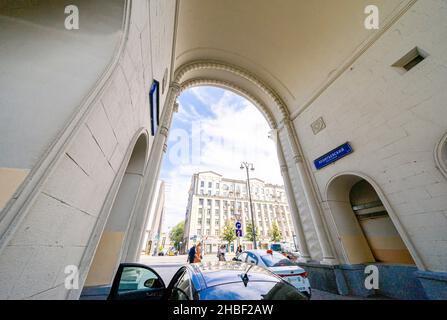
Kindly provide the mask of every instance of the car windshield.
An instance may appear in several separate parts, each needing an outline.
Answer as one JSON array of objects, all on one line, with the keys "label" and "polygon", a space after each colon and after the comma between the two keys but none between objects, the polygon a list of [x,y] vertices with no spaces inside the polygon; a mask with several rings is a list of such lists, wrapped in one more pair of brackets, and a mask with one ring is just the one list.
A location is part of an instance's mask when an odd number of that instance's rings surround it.
[{"label": "car windshield", "polygon": [[286,257],[281,254],[274,252],[271,254],[262,255],[261,258],[264,263],[267,267],[290,266],[292,266],[297,265],[291,261]]}]

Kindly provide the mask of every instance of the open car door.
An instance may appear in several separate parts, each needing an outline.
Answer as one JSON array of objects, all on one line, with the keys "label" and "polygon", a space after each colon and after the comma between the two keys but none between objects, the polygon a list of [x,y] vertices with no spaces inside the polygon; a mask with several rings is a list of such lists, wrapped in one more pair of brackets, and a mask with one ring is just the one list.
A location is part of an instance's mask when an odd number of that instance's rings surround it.
[{"label": "open car door", "polygon": [[120,265],[114,279],[110,293],[107,300],[161,300],[166,292],[166,287],[161,277],[151,268],[141,264],[129,263],[125,263]]}]

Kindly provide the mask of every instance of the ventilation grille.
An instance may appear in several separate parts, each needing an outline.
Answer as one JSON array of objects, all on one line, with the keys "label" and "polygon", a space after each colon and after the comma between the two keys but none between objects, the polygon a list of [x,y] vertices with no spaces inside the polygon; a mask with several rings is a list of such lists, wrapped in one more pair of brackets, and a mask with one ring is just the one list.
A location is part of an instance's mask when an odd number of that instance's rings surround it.
[{"label": "ventilation grille", "polygon": [[395,63],[392,66],[400,69],[406,72],[409,71],[424,60],[425,60],[428,55],[419,48],[417,46],[405,55]]}]

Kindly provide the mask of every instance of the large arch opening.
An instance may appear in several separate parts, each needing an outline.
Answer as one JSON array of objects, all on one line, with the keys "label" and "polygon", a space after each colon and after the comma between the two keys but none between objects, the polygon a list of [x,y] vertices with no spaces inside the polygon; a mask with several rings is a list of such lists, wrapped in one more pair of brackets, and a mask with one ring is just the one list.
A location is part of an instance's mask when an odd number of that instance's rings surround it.
[{"label": "large arch opening", "polygon": [[364,178],[353,174],[345,174],[337,177],[330,182],[327,191],[327,199],[330,211],[332,215],[340,245],[340,249],[345,263],[352,264],[375,263],[385,263],[415,265],[414,260],[395,224],[385,203],[386,199],[383,199],[373,185]]},{"label": "large arch opening", "polygon": [[[181,220],[185,221],[184,236],[181,241],[181,252],[185,252],[193,243],[202,242],[206,253],[217,253],[220,244],[228,244],[227,249],[234,252],[239,244],[245,249],[252,249],[252,240],[247,235],[247,229],[251,228],[251,217],[245,173],[239,169],[242,161],[254,162],[256,172],[250,172],[250,183],[253,199],[254,223],[257,230],[257,246],[267,248],[271,239],[270,227],[276,222],[282,236],[281,240],[294,247],[294,227],[290,211],[287,194],[284,188],[275,143],[269,138],[269,134],[276,126],[275,119],[258,99],[240,87],[225,81],[213,80],[193,80],[182,83],[182,93],[179,98],[179,112],[174,115],[168,142],[168,149],[161,170],[161,177],[167,185],[166,209],[168,225],[163,226],[164,231],[169,231],[169,227],[173,228]],[[227,221],[233,224],[237,221],[241,221],[243,236],[227,243],[221,235]],[[250,153],[260,142],[269,145],[269,156],[257,157]],[[263,130],[257,138],[252,121],[256,116],[263,124]],[[212,101],[213,97],[197,92],[204,89],[208,93],[220,95],[219,101]],[[266,165],[264,160],[272,154],[275,162]],[[182,205],[173,204],[173,194],[176,199],[183,197]],[[269,176],[274,171],[279,180],[270,181]],[[251,149],[244,153],[237,150],[241,147]],[[194,103],[184,97],[195,95]],[[176,180],[175,185],[169,181],[173,176]],[[183,182],[179,182],[179,175],[184,176]],[[211,138],[212,144],[203,141]],[[215,116],[223,121],[220,125]],[[193,103],[201,107],[194,109]],[[235,106],[239,102],[243,107]]]},{"label": "large arch opening", "polygon": [[85,282],[84,288],[110,285],[118,265],[127,254],[124,252],[126,243],[132,235],[128,233],[128,229],[132,220],[138,194],[142,183],[148,150],[148,143],[146,134],[142,134],[135,144],[126,169],[122,179],[111,210],[97,248]]}]

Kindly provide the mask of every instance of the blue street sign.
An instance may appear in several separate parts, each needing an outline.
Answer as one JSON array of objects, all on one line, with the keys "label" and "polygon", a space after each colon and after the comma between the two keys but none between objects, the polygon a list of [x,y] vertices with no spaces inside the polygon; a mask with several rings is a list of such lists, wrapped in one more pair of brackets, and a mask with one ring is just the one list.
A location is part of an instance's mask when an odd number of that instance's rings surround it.
[{"label": "blue street sign", "polygon": [[317,170],[320,170],[325,167],[331,164],[352,153],[353,151],[351,145],[347,142],[319,158],[314,161],[315,166]]},{"label": "blue street sign", "polygon": [[237,230],[241,229],[241,227],[242,227],[240,222],[239,221],[235,223],[237,224],[235,225]]},{"label": "blue street sign", "polygon": [[241,229],[237,229],[236,232],[236,237],[242,237],[242,230]]}]

